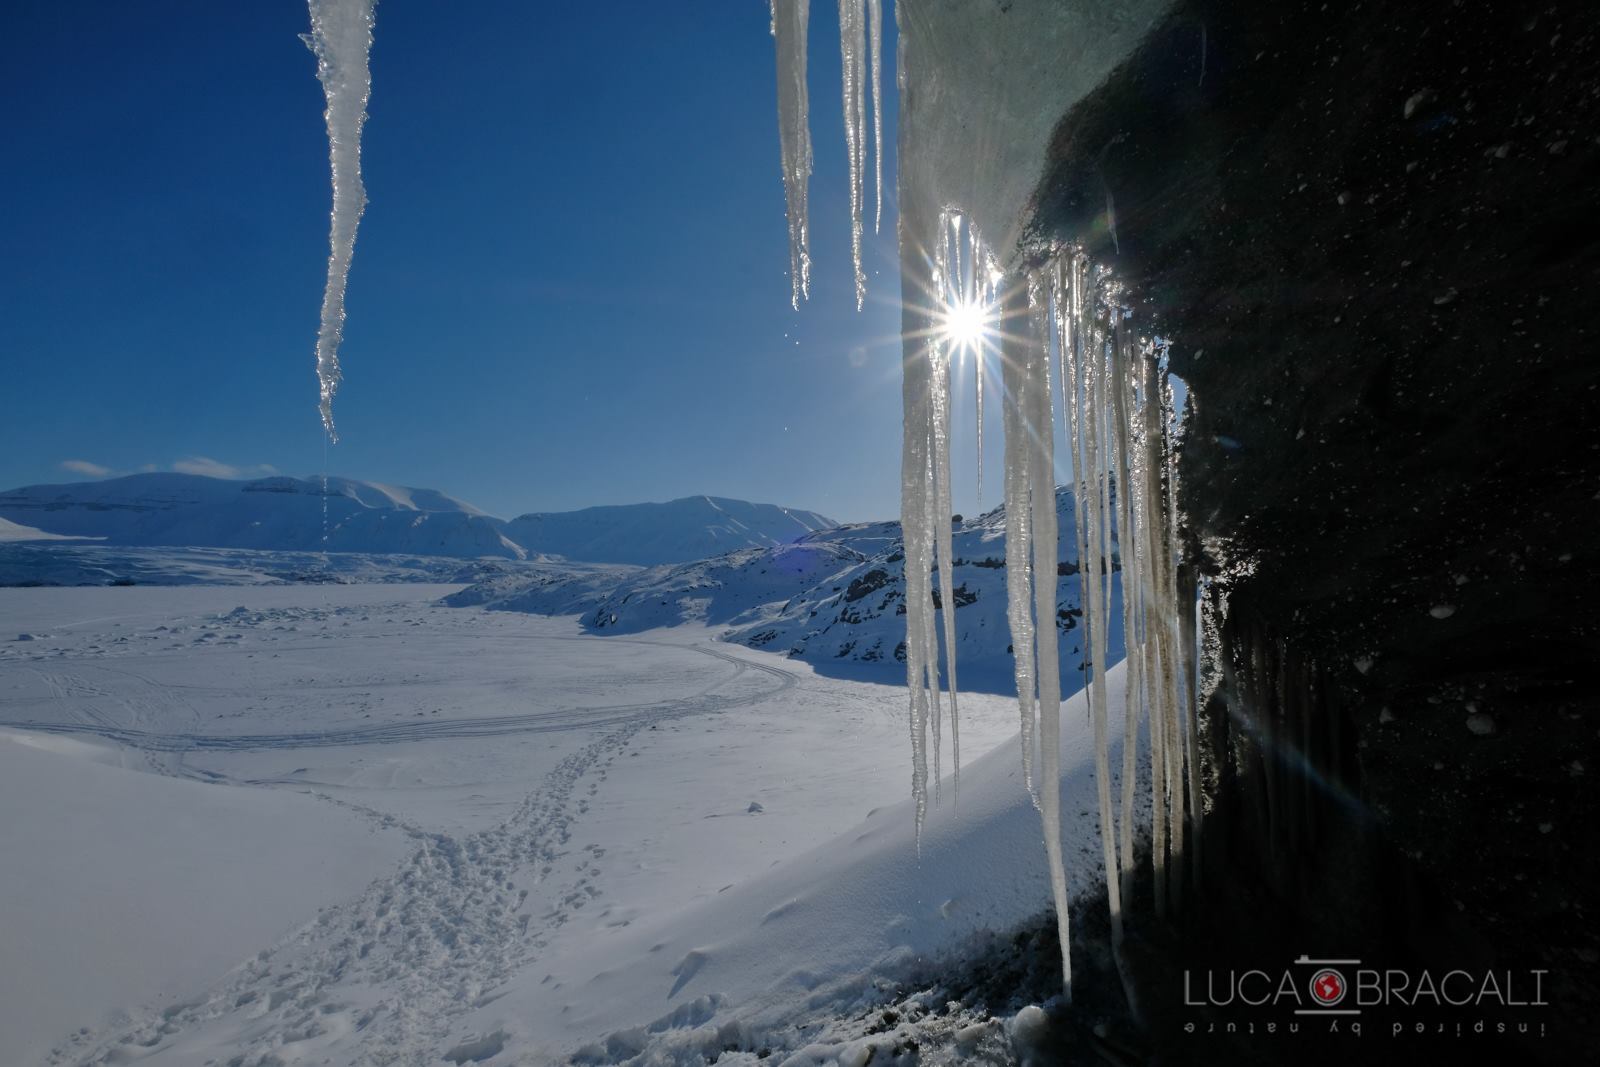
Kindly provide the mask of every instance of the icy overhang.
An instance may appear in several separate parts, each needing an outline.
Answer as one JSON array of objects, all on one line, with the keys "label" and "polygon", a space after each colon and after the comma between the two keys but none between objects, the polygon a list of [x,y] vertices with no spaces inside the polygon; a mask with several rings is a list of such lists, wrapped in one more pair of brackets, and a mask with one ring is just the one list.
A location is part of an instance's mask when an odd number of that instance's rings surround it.
[{"label": "icy overhang", "polygon": [[[1091,0],[902,0],[895,6],[899,33],[899,191],[902,222],[938,219],[944,210],[958,210],[975,224],[1002,268],[1013,265],[1056,125],[1072,106],[1098,86],[1131,52],[1169,5],[1169,0],[1108,3]],[[927,236],[914,232],[904,236],[926,243]]]}]

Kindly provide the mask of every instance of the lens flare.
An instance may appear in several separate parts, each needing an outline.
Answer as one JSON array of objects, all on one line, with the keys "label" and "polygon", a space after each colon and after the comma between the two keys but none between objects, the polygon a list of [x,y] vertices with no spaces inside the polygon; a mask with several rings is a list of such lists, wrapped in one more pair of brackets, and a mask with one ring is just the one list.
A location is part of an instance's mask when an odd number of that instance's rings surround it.
[{"label": "lens flare", "polygon": [[965,350],[975,350],[979,348],[989,332],[990,309],[986,303],[978,300],[958,300],[947,305],[942,314],[941,330],[947,342]]}]

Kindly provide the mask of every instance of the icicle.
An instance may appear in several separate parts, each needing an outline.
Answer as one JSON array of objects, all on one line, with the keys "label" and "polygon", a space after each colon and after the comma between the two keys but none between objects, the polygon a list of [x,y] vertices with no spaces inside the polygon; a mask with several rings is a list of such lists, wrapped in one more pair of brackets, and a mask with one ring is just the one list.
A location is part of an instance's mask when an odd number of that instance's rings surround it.
[{"label": "icicle", "polygon": [[977,472],[976,501],[981,512],[983,497],[984,439],[984,383],[985,371],[983,355],[984,347],[981,343],[974,350],[974,365],[976,424],[976,450]]},{"label": "icicle", "polygon": [[1167,896],[1169,749],[1169,708],[1163,633],[1165,624],[1160,593],[1165,583],[1160,491],[1161,463],[1158,422],[1151,361],[1147,352],[1141,352],[1133,367],[1139,400],[1139,465],[1136,473],[1137,515],[1140,523],[1141,581],[1139,595],[1143,619],[1142,648],[1146,696],[1150,725],[1152,821],[1152,854],[1155,911],[1158,916],[1165,915]]},{"label": "icicle", "polygon": [[326,97],[325,120],[329,138],[333,199],[330,228],[330,254],[316,351],[321,417],[328,437],[338,440],[332,414],[332,402],[342,378],[338,354],[345,320],[345,296],[357,229],[366,201],[360,170],[360,142],[371,85],[369,62],[376,0],[308,0],[312,34],[301,36],[317,58],[317,73]]},{"label": "icicle", "polygon": [[1092,335],[1092,353],[1088,364],[1093,371],[1093,406],[1086,421],[1092,435],[1088,445],[1096,486],[1092,486],[1091,573],[1095,595],[1095,620],[1088,633],[1093,650],[1093,675],[1089,695],[1094,722],[1098,801],[1101,811],[1101,830],[1114,944],[1122,941],[1122,923],[1116,828],[1111,799],[1108,736],[1108,694],[1105,680],[1109,630],[1112,571],[1110,553],[1111,527],[1109,478],[1104,453],[1105,428],[1104,421],[1107,405],[1104,357],[1106,340],[1098,330]]},{"label": "icicle", "polygon": [[881,91],[882,47],[882,0],[867,0],[871,90],[873,114],[876,207],[874,233],[880,232],[882,211],[882,95]]},{"label": "icicle", "polygon": [[[1002,316],[1008,327],[1001,332],[1002,415],[1004,438],[1004,484],[1007,614],[1012,640],[1013,663],[1021,724],[1020,735],[1025,786],[1040,804],[1041,781],[1034,775],[1035,721],[1035,639],[1029,570],[1031,564],[1032,514],[1030,500],[1032,485],[1031,467],[1034,457],[1029,443],[1026,423],[1029,351],[1010,326],[1016,319],[1019,286],[1009,286]],[[1024,304],[1021,317],[1028,318]]]},{"label": "icicle", "polygon": [[1028,353],[1027,375],[1021,400],[1028,407],[1027,434],[1032,523],[1032,578],[1034,598],[1034,650],[1038,688],[1040,769],[1040,808],[1057,918],[1058,935],[1063,959],[1065,996],[1071,998],[1070,927],[1066,878],[1063,865],[1060,784],[1061,695],[1057,617],[1057,513],[1054,470],[1054,437],[1047,315],[1048,296],[1040,278],[1029,279],[1025,341]]},{"label": "icicle", "polygon": [[1122,571],[1122,611],[1125,646],[1127,650],[1124,709],[1124,735],[1119,852],[1123,878],[1130,877],[1134,864],[1133,813],[1136,793],[1137,745],[1130,740],[1137,737],[1142,685],[1142,657],[1135,653],[1138,628],[1138,599],[1142,581],[1140,553],[1134,524],[1133,445],[1130,411],[1133,397],[1129,370],[1133,356],[1131,340],[1126,325],[1119,320],[1115,331],[1112,380],[1113,459],[1116,465],[1116,521]]},{"label": "icicle", "polygon": [[[934,624],[939,615],[929,613],[921,627],[926,685],[929,691],[929,711],[932,760],[932,782],[935,801],[939,799],[942,785],[941,762],[942,746],[941,731],[942,717],[938,673],[938,627]],[[937,539],[938,507],[935,445],[938,416],[939,350],[931,345],[927,354],[932,370],[929,380],[929,443],[925,481],[927,528],[926,532],[930,570],[938,566]],[[928,582],[929,604],[936,593],[930,574]]]},{"label": "icicle", "polygon": [[[953,559],[949,554],[949,493],[939,487],[947,479],[949,438],[948,417],[949,373],[937,326],[937,308],[908,300],[902,308],[902,331],[906,339],[903,367],[902,527],[907,611],[906,660],[910,690],[913,745],[913,789],[918,839],[926,816],[928,781],[928,732],[931,725],[934,735],[935,788],[937,779],[940,708],[937,630],[933,605],[931,570],[937,561],[946,588],[948,634],[953,636],[950,578]],[[936,248],[934,262],[921,256],[911,269],[929,272],[915,282],[923,292],[938,292],[943,276],[943,260],[933,236],[943,233],[944,221],[937,213],[925,220],[914,206],[901,211],[902,242],[915,233],[921,248]],[[954,681],[954,646],[948,639],[947,655]]]},{"label": "icicle", "polygon": [[1085,491],[1087,477],[1081,426],[1083,370],[1079,342],[1082,326],[1080,308],[1080,267],[1075,257],[1065,263],[1057,261],[1055,306],[1058,345],[1063,366],[1063,391],[1068,442],[1072,460],[1074,515],[1081,604],[1085,612],[1085,635],[1081,646],[1086,661],[1088,656],[1087,626],[1088,622],[1088,530]]},{"label": "icicle", "polygon": [[[948,346],[940,345],[933,349],[935,365],[932,377],[931,420],[932,441],[934,545],[939,572],[951,730],[953,772],[958,785],[960,764],[956,638],[956,615],[952,518],[953,502],[950,453],[951,449],[950,414],[951,361]],[[933,682],[937,687],[937,673]]]},{"label": "icicle", "polygon": [[[962,234],[962,216],[956,214],[951,217],[952,229],[951,238],[955,254],[954,279],[955,298],[963,305],[990,308],[993,302],[991,293],[987,299],[981,295],[979,276],[980,266],[980,245],[975,231],[969,221]],[[984,353],[989,340],[981,334],[972,348],[975,390],[976,442],[976,499],[980,512],[982,507],[984,464]],[[964,238],[966,246],[965,262],[962,256]]]},{"label": "icicle", "polygon": [[771,31],[775,41],[777,57],[777,88],[782,168],[788,218],[791,268],[792,306],[797,308],[801,297],[809,298],[810,260],[808,242],[808,182],[812,169],[808,95],[806,83],[809,0],[771,0]]},{"label": "icicle", "polygon": [[1180,682],[1184,672],[1180,636],[1181,604],[1178,597],[1177,560],[1177,512],[1174,494],[1176,471],[1169,430],[1173,423],[1172,394],[1164,353],[1155,361],[1159,423],[1155,443],[1161,462],[1162,477],[1157,484],[1161,520],[1162,576],[1160,615],[1162,621],[1164,701],[1167,718],[1167,739],[1171,827],[1169,834],[1172,861],[1168,888],[1175,907],[1181,902],[1183,863],[1188,814],[1184,791],[1186,752],[1182,730],[1184,711]]},{"label": "icicle", "polygon": [[902,476],[902,538],[907,620],[905,654],[910,702],[910,726],[913,758],[912,787],[915,809],[915,828],[918,840],[926,817],[928,772],[927,743],[929,700],[924,632],[926,616],[931,612],[927,529],[928,491],[928,368],[926,359],[914,357],[905,361],[903,380],[904,410]]},{"label": "icicle", "polygon": [[1070,439],[1074,450],[1074,495],[1077,503],[1080,595],[1084,616],[1085,681],[1095,743],[1097,788],[1103,855],[1114,946],[1121,944],[1123,935],[1116,818],[1111,802],[1107,697],[1104,677],[1109,615],[1109,489],[1105,484],[1107,473],[1101,446],[1106,405],[1104,355],[1105,339],[1093,324],[1094,312],[1093,295],[1085,291],[1089,265],[1076,254],[1070,264],[1071,281],[1064,310],[1058,305],[1058,331],[1065,340],[1064,353],[1072,382],[1068,390]]},{"label": "icicle", "polygon": [[864,195],[867,147],[865,138],[866,50],[866,14],[864,0],[839,0],[839,13],[844,123],[849,168],[852,254],[857,311],[863,307],[865,287],[861,248],[863,229]]}]

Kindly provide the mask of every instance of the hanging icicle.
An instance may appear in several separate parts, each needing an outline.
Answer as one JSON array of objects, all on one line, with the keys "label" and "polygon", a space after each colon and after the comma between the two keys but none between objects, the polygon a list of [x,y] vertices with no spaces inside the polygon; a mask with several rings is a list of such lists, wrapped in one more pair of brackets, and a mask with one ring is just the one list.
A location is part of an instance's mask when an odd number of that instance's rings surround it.
[{"label": "hanging icicle", "polygon": [[[1048,312],[1049,292],[1044,278],[1030,277],[1025,296],[1028,305],[1025,334],[1028,357],[1025,391],[1021,399],[1028,409],[1026,442],[1030,450],[1029,472],[1032,518],[1032,580],[1034,596],[1034,653],[1038,688],[1040,772],[1038,795],[1064,969],[1064,991],[1071,1000],[1070,922],[1063,856],[1060,783],[1061,693],[1059,670],[1059,638],[1056,625],[1058,579],[1057,516]],[[1019,552],[1014,561],[1020,566],[1025,560]],[[1008,544],[1008,568],[1014,564]]]},{"label": "hanging icicle", "polygon": [[[1085,257],[1072,252],[1054,271],[1053,307],[1066,373],[1071,379],[1067,392],[1070,442],[1073,450],[1074,490],[1078,521],[1080,598],[1084,622],[1085,682],[1095,744],[1097,795],[1108,900],[1114,944],[1121,944],[1123,933],[1116,814],[1112,806],[1109,752],[1109,716],[1105,669],[1107,653],[1111,583],[1109,470],[1103,446],[1108,435],[1108,394],[1107,337],[1096,315],[1097,286],[1091,286],[1092,271]],[[1131,811],[1123,810],[1123,820],[1131,819]]]},{"label": "hanging icicle", "polygon": [[864,201],[867,155],[865,99],[867,92],[866,51],[867,41],[865,0],[839,0],[839,13],[842,83],[842,96],[849,175],[851,225],[851,244],[857,311],[862,309],[865,293],[865,277],[862,265],[862,248]]},{"label": "hanging icicle", "polygon": [[801,297],[809,299],[810,261],[808,239],[808,183],[812,168],[812,152],[809,128],[809,105],[806,81],[809,0],[770,0],[771,30],[777,53],[777,90],[782,172],[787,208],[790,252],[791,304],[797,310]]},{"label": "hanging icicle", "polygon": [[876,201],[874,232],[881,232],[882,208],[882,160],[883,156],[882,139],[882,81],[881,77],[882,59],[882,0],[867,0],[870,74],[873,118],[875,175],[874,186]]},{"label": "hanging icicle", "polygon": [[330,225],[330,251],[316,352],[321,417],[326,434],[336,442],[338,438],[332,414],[332,402],[342,380],[339,354],[345,317],[345,297],[357,230],[366,202],[360,162],[360,144],[371,86],[369,62],[376,0],[308,0],[312,32],[302,38],[317,58],[317,75],[324,89],[326,103],[325,120],[329,139],[333,200]]}]

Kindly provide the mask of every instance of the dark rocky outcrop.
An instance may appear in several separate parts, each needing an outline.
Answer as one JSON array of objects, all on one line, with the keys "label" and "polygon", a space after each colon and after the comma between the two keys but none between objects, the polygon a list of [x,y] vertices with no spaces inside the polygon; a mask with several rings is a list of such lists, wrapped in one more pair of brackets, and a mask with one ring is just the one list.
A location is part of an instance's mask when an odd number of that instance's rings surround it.
[{"label": "dark rocky outcrop", "polygon": [[[1503,1051],[1507,1062],[1562,1061],[1591,1047],[1600,977],[1597,762],[1600,571],[1594,528],[1600,513],[1600,396],[1594,294],[1600,278],[1600,16],[1591,4],[1179,2],[1127,62],[1059,124],[1031,238],[1040,256],[1060,241],[1080,242],[1125,281],[1143,329],[1172,339],[1171,368],[1187,382],[1191,407],[1179,487],[1190,562],[1228,597],[1221,690],[1206,712],[1211,810],[1204,828],[1206,923],[1187,926],[1180,958],[1259,966],[1289,952],[1363,952],[1408,967],[1465,961],[1550,970],[1546,1036]],[[1367,1046],[1366,1054],[1414,1056],[1421,1047]]]}]

